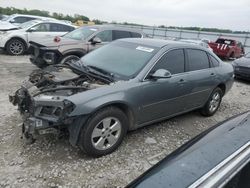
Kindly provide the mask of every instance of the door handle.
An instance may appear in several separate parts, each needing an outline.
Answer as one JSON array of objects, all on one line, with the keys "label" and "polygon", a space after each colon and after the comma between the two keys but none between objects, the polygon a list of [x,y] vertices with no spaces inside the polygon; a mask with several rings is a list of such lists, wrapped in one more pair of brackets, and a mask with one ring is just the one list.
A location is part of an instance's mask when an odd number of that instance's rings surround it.
[{"label": "door handle", "polygon": [[213,76],[216,74],[214,73],[209,74],[212,76]]}]

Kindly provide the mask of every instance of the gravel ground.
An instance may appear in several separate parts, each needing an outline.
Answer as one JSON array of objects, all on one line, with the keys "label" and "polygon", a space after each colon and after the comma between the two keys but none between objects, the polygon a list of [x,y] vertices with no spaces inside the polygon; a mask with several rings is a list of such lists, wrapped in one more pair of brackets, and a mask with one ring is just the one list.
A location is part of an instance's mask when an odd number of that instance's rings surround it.
[{"label": "gravel ground", "polygon": [[81,153],[78,149],[71,146],[66,139],[62,139],[58,140],[52,137],[41,138],[31,145],[27,145],[24,140],[20,139],[21,135],[21,119],[15,107],[8,102],[8,95],[11,91],[16,90],[24,79],[30,72],[36,68],[28,60],[28,56],[14,57],[4,55],[0,55],[0,83],[1,87],[0,98],[1,102],[0,115],[0,187],[123,187],[175,149],[190,139],[213,125],[234,115],[250,109],[250,86],[247,82],[236,81],[231,91],[225,97],[218,112],[212,117],[207,118],[200,116],[198,112],[193,112],[153,125],[145,127],[129,133],[122,145],[117,151],[109,155],[95,159],[89,157]]}]

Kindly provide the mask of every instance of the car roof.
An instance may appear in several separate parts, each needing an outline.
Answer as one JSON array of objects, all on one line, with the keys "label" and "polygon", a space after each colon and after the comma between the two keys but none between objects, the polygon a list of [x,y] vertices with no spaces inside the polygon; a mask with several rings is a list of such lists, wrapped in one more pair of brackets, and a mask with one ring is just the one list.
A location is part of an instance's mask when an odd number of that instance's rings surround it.
[{"label": "car roof", "polygon": [[110,29],[114,30],[114,29],[118,30],[122,30],[134,32],[143,33],[143,31],[139,29],[125,27],[121,26],[111,25],[93,25],[89,26],[82,26],[85,27],[94,28],[99,30],[102,29]]},{"label": "car roof", "polygon": [[13,14],[8,16],[22,16],[34,18],[43,18],[52,19],[56,19],[54,18],[48,17],[33,15],[19,14]]},{"label": "car roof", "polygon": [[[124,39],[119,39],[119,41],[129,42],[133,43],[137,43],[139,45],[143,45],[150,46],[158,48],[162,48],[166,46],[179,47],[183,47],[185,46],[195,48],[200,48],[200,46],[192,44],[179,41],[167,40],[162,39],[146,38],[126,38]],[[204,49],[203,47],[202,49]]]},{"label": "car roof", "polygon": [[77,27],[73,25],[64,21],[58,20],[54,19],[56,20],[51,19],[53,20],[49,19],[47,20],[45,19],[37,19],[37,21],[36,19],[37,23],[56,23],[65,25],[73,27]]}]

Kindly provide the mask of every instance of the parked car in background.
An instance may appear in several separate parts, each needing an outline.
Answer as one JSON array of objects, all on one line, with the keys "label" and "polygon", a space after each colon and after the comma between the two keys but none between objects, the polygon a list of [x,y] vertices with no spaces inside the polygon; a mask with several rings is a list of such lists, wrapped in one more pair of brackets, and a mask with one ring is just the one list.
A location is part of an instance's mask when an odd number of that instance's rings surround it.
[{"label": "parked car in background", "polygon": [[131,130],[197,109],[205,116],[212,116],[218,109],[223,97],[230,89],[233,83],[233,68],[231,64],[225,63],[208,50],[202,47],[174,41],[151,39],[128,38],[114,41],[84,56],[78,61],[63,65],[48,66],[45,70],[40,69],[32,73],[27,81],[14,94],[10,95],[10,101],[17,106],[24,118],[23,131],[25,137],[32,140],[39,134],[53,133],[58,134],[68,130],[70,143],[79,147],[88,154],[96,157],[113,152],[121,143],[128,130]]},{"label": "parked car in background", "polygon": [[0,21],[3,19],[7,18],[9,16],[2,14],[0,14]]},{"label": "parked car in background", "polygon": [[33,20],[38,19],[45,20],[43,19],[49,20],[47,19],[55,20],[57,20],[53,18],[38,16],[30,15],[16,14],[12,14],[14,15],[7,16],[7,17],[2,19],[0,22],[0,30],[4,29],[8,26],[18,26],[23,23]]},{"label": "parked car in background", "polygon": [[114,40],[122,38],[143,38],[146,36],[142,31],[132,29],[114,26],[96,25],[92,26],[84,26],[64,35],[65,36],[55,38],[55,40],[47,40],[43,42],[39,43],[31,41],[31,55],[30,59],[32,63],[41,68],[45,67],[49,65],[62,63],[60,64],[68,63],[79,60],[83,56],[91,51],[100,47]]},{"label": "parked car in background", "polygon": [[127,188],[187,188],[215,188],[219,187],[228,188],[245,188],[250,187],[250,136],[249,138],[250,130],[250,112],[247,112],[218,124],[197,136],[173,152],[128,185]]},{"label": "parked car in background", "polygon": [[208,43],[209,45],[213,50],[213,52],[221,58],[227,59],[234,58],[238,58],[245,54],[244,48],[241,42],[235,40],[222,38],[218,38],[215,42],[212,42]]},{"label": "parked car in background", "polygon": [[26,22],[20,25],[19,28],[12,28],[8,30],[0,31],[0,48],[4,49],[11,55],[20,55],[27,51],[29,47],[29,41],[34,41],[38,43],[46,39],[50,38],[51,41],[56,36],[64,35],[66,33],[74,30],[75,26],[68,24],[67,23],[55,20],[51,21],[52,20],[43,21],[45,20],[31,20],[33,21]]},{"label": "parked car in background", "polygon": [[242,57],[234,61],[233,60],[232,66],[233,64],[234,70],[235,78],[240,78],[250,80],[250,52],[246,54],[244,54],[246,55]]},{"label": "parked car in background", "polygon": [[213,52],[213,49],[209,47],[211,46],[208,45],[208,43],[201,41],[203,40],[197,39],[180,39],[179,41],[188,43],[202,46],[206,48],[212,52]]}]

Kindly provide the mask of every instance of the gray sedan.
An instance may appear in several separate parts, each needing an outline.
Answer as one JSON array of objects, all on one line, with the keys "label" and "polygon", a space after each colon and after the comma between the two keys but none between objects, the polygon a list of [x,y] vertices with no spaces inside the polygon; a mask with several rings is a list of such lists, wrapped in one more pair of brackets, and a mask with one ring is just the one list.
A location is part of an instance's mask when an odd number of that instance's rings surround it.
[{"label": "gray sedan", "polygon": [[29,140],[33,141],[37,135],[52,133],[56,134],[68,132],[70,144],[79,147],[88,154],[94,156],[100,156],[113,152],[121,143],[127,131],[170,118],[193,110],[200,109],[201,115],[210,116],[216,112],[220,105],[222,98],[233,85],[233,67],[229,64],[222,62],[218,57],[208,50],[197,45],[171,41],[151,39],[120,39],[96,50],[85,56],[79,61],[66,65],[49,66],[44,70],[38,70],[32,73],[24,85],[10,96],[10,100],[14,105],[18,105],[20,112],[24,116],[23,133]]}]

